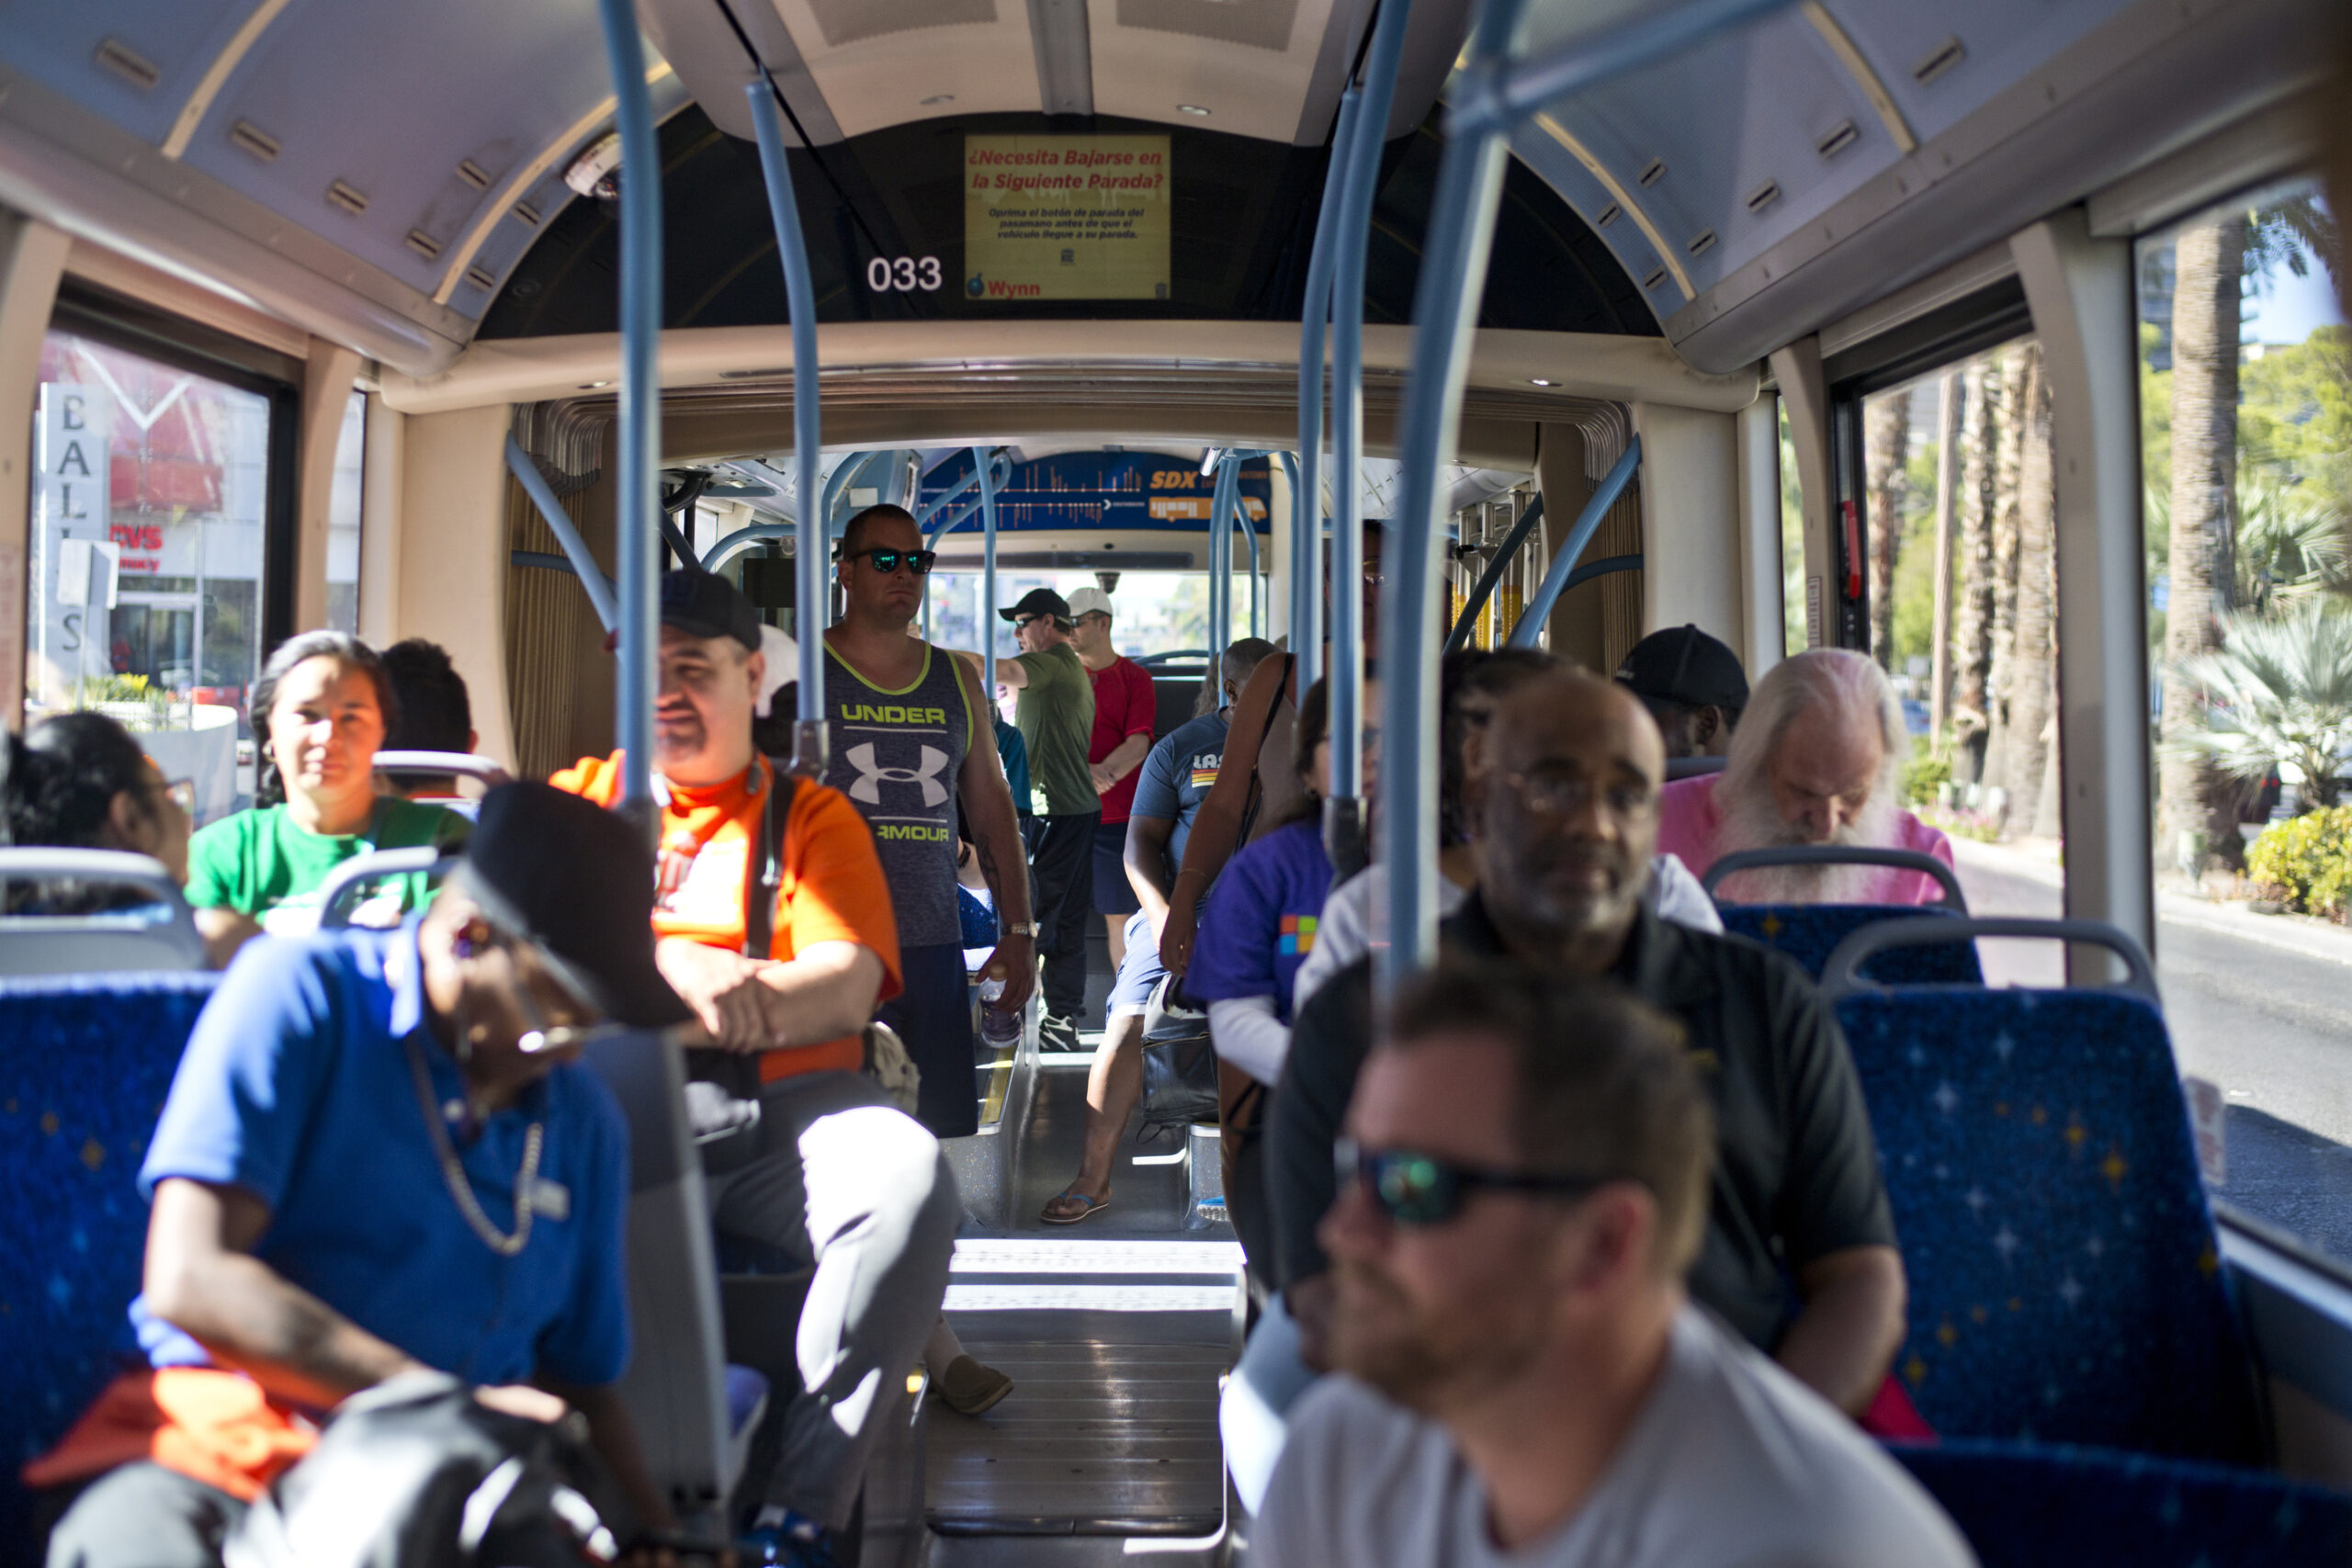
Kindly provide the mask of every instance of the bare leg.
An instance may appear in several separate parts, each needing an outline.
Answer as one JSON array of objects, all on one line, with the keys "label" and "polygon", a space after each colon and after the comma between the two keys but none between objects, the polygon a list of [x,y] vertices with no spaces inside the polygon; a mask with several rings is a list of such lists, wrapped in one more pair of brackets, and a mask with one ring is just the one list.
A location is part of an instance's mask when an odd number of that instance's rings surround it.
[{"label": "bare leg", "polygon": [[[1109,1197],[1114,1159],[1126,1124],[1141,1097],[1141,1048],[1144,1021],[1138,1014],[1114,1018],[1093,1058],[1089,1079],[1085,1145],[1081,1168],[1065,1191],[1102,1201]],[[1058,1197],[1047,1205],[1048,1215],[1084,1213],[1083,1204]]]},{"label": "bare leg", "polygon": [[1122,914],[1105,914],[1103,917],[1108,935],[1111,966],[1114,975],[1124,966],[1125,953],[1125,928],[1129,916]]}]

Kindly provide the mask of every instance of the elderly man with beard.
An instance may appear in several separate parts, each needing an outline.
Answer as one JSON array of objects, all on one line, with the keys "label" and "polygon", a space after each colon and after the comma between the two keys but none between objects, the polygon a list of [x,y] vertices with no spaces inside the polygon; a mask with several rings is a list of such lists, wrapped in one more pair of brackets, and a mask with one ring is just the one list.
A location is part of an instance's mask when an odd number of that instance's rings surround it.
[{"label": "elderly man with beard", "polygon": [[[1742,851],[1828,845],[1918,851],[1951,865],[1953,857],[1948,838],[1900,806],[1897,782],[1910,746],[1899,700],[1886,676],[1870,658],[1847,649],[1815,649],[1786,660],[1762,677],[1733,737],[1724,771],[1667,784],[1658,802],[1657,848],[1678,856],[1701,877],[1721,857]],[[1720,886],[1720,896],[1743,902],[1917,905],[1939,902],[1943,893],[1935,879],[1924,873],[1885,867],[1834,865],[1774,866],[1735,874]]]},{"label": "elderly man with beard", "polygon": [[[1665,756],[1657,727],[1631,692],[1586,673],[1560,671],[1528,681],[1496,700],[1471,800],[1477,888],[1440,931],[1450,953],[1510,957],[1556,974],[1610,977],[1679,1021],[1714,1104],[1717,1148],[1708,1227],[1690,1280],[1692,1296],[1816,1392],[1854,1414],[1868,1410],[1891,1429],[1917,1429],[1884,1373],[1903,1332],[1904,1272],[1860,1084],[1838,1027],[1800,967],[1752,943],[1664,922],[1644,904]],[[1358,960],[1303,1007],[1268,1121],[1266,1181],[1276,1226],[1279,1275],[1309,1364],[1320,1362],[1332,1282],[1315,1229],[1334,1198],[1332,1146],[1373,1032],[1369,962]]]},{"label": "elderly man with beard", "polygon": [[1811,1392],[1690,1304],[1681,1279],[1702,1242],[1713,1134],[1701,1075],[1671,1020],[1601,981],[1555,979],[1521,964],[1445,968],[1406,992],[1356,1088],[1340,1151],[1342,1189],[1321,1227],[1338,1282],[1330,1343],[1341,1371],[1305,1396],[1253,1533],[1251,1568],[1730,1568],[1731,1564],[1956,1568],[1973,1561],[1962,1538],[1914,1481]]}]

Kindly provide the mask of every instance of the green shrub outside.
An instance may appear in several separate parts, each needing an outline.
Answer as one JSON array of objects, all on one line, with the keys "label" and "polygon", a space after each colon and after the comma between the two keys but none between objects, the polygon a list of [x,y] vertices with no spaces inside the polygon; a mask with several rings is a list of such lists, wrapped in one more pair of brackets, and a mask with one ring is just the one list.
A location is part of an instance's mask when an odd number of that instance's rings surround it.
[{"label": "green shrub outside", "polygon": [[2304,913],[2344,922],[2352,901],[2352,804],[2314,810],[2271,825],[2253,842],[2247,855],[2246,873],[2249,879]]},{"label": "green shrub outside", "polygon": [[1951,783],[1951,771],[1949,760],[1933,756],[1926,737],[1913,737],[1912,756],[1903,764],[1900,784],[1904,799],[1911,807],[1939,804],[1941,787]]}]

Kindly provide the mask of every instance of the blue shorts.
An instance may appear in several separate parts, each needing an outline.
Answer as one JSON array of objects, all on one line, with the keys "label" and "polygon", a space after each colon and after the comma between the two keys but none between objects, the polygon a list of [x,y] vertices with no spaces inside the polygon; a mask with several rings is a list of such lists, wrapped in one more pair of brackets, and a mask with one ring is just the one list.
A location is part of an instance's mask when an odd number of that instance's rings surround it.
[{"label": "blue shorts", "polygon": [[937,1138],[970,1136],[978,1130],[978,1084],[970,998],[962,949],[955,945],[920,945],[901,949],[902,992],[878,1008],[876,1016],[899,1033],[920,1074],[916,1119]]},{"label": "blue shorts", "polygon": [[1146,1013],[1152,990],[1166,974],[1148,915],[1139,910],[1129,918],[1125,928],[1125,955],[1106,1001],[1106,1017],[1114,1019],[1125,1016],[1141,1017]]},{"label": "blue shorts", "polygon": [[1139,910],[1140,904],[1126,875],[1124,861],[1124,850],[1127,830],[1127,822],[1097,824],[1092,862],[1093,908],[1099,915],[1130,914]]}]

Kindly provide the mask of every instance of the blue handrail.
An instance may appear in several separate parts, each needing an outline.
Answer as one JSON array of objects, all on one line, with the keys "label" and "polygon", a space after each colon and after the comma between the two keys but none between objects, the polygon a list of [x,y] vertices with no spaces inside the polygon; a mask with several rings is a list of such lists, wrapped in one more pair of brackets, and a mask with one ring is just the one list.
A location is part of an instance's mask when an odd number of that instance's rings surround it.
[{"label": "blue handrail", "polygon": [[[821,777],[827,765],[827,733],[822,706],[822,636],[827,577],[826,513],[819,500],[821,438],[816,299],[772,82],[763,67],[758,79],[746,85],[786,288],[793,346],[796,495],[804,525],[796,552],[796,638],[798,657],[796,726],[791,766],[804,777]],[[626,0],[604,0],[605,5],[626,6]]]},{"label": "blue handrail", "polygon": [[797,522],[753,524],[723,537],[706,552],[701,562],[704,570],[716,572],[737,555],[742,553],[757,544],[772,539],[797,538],[799,531]]},{"label": "blue handrail", "polygon": [[1528,601],[1509,637],[1508,647],[1532,648],[1582,556],[1611,507],[1616,502],[1638,469],[1642,449],[1639,435],[1630,438],[1626,449],[1584,506],[1558,552],[1552,558],[1542,584]]},{"label": "blue handrail", "polygon": [[631,0],[599,0],[599,15],[616,93],[616,124],[622,148],[619,207],[621,358],[616,444],[617,625],[616,738],[624,754],[619,810],[641,818],[650,839],[656,818],[651,784],[652,711],[658,690],[658,582],[656,524],[660,516],[660,393],[657,367],[662,291],[661,162],[637,17]]},{"label": "blue handrail", "polygon": [[1335,485],[1329,723],[1330,745],[1327,838],[1339,839],[1341,860],[1360,861],[1347,804],[1362,798],[1363,667],[1365,649],[1362,611],[1363,556],[1359,474],[1363,452],[1363,318],[1369,227],[1387,124],[1410,11],[1410,0],[1382,0],[1367,57],[1334,240],[1332,298],[1332,410]]},{"label": "blue handrail", "polygon": [[1220,650],[1231,644],[1231,513],[1238,483],[1238,460],[1231,452],[1219,454],[1216,469],[1207,536],[1210,575],[1210,644]]},{"label": "blue handrail", "polygon": [[[1780,8],[1790,0],[1696,0],[1667,10],[1647,9],[1556,46],[1531,64],[1515,64],[1528,0],[1479,0],[1465,58],[1451,86],[1447,133],[1417,283],[1409,379],[1399,430],[1404,494],[1386,556],[1382,633],[1384,692],[1383,857],[1391,870],[1385,948],[1375,948],[1376,985],[1383,993],[1436,956],[1435,885],[1439,732],[1435,663],[1421,660],[1421,648],[1440,613],[1445,531],[1439,466],[1455,444],[1473,326],[1483,292],[1510,130],[1542,104],[1669,54],[1717,28]],[[1521,625],[1541,625],[1531,610]]]},{"label": "blue handrail", "polygon": [[996,479],[986,450],[977,446],[971,449],[975,472],[980,476],[980,503],[983,520],[983,553],[981,623],[987,668],[982,689],[992,700],[996,686],[997,640],[1001,621],[997,602],[997,541]]},{"label": "blue handrail", "polygon": [[1351,82],[1341,97],[1311,254],[1302,319],[1299,378],[1299,449],[1293,475],[1293,521],[1290,644],[1296,657],[1298,682],[1303,691],[1322,675],[1322,517],[1320,474],[1324,435],[1324,375],[1333,265],[1331,231],[1344,183],[1361,92]]},{"label": "blue handrail", "polygon": [[605,629],[610,634],[618,625],[618,608],[612,586],[594,558],[554,491],[517,439],[511,433],[506,439],[505,455],[508,468],[520,483],[556,537],[575,575],[579,578]]}]

